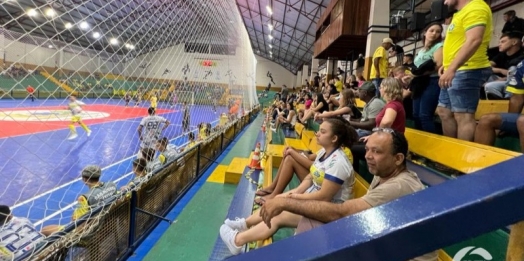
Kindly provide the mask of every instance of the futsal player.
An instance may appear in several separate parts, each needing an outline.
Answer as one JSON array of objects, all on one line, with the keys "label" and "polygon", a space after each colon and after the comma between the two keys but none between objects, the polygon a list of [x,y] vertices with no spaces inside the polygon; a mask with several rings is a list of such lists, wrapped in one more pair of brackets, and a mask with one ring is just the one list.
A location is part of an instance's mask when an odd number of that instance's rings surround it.
[{"label": "futsal player", "polygon": [[61,227],[56,225],[52,225],[44,227],[40,231],[36,229],[35,225],[28,219],[23,217],[17,217],[13,215],[9,206],[4,205],[0,205],[0,260],[14,260],[29,251],[34,251],[34,247],[44,241],[45,237],[50,235],[55,232],[59,231]]},{"label": "futsal player", "polygon": [[157,102],[158,98],[157,97],[157,93],[155,92],[154,91],[150,98],[151,107],[155,109],[156,109],[157,105]]},{"label": "futsal player", "polygon": [[189,108],[186,101],[185,103],[184,101],[183,113],[183,117],[182,124],[183,132],[186,133],[190,131],[190,112]]},{"label": "futsal player", "polygon": [[35,89],[30,85],[28,85],[26,89],[28,93],[29,99],[30,97],[33,103],[34,101],[34,93]]},{"label": "futsal player", "polygon": [[69,98],[69,103],[68,108],[71,112],[72,113],[71,122],[69,126],[70,130],[71,130],[71,134],[68,138],[68,140],[72,140],[78,137],[78,135],[75,127],[75,123],[77,123],[86,131],[88,138],[91,134],[91,131],[88,127],[88,126],[83,123],[80,115],[83,111],[82,107],[86,104],[82,102],[77,100],[75,95],[71,95]]},{"label": "futsal player", "polygon": [[137,90],[134,97],[135,103],[135,107],[138,107],[140,105],[141,99],[142,93],[141,95],[141,90],[139,90],[141,89]]},{"label": "futsal player", "polygon": [[[149,115],[142,119],[137,131],[138,131],[139,138],[141,142],[140,145],[141,151],[146,148],[155,149],[156,143],[161,135],[162,131],[168,127],[170,123],[168,120],[161,116],[155,115],[156,111],[152,106],[148,110]],[[138,157],[141,158],[143,157],[142,153],[139,153]]]},{"label": "futsal player", "polygon": [[125,103],[125,107],[128,107],[129,103],[130,102],[132,97],[131,96],[129,92],[130,91],[126,92],[125,96],[124,97]]}]

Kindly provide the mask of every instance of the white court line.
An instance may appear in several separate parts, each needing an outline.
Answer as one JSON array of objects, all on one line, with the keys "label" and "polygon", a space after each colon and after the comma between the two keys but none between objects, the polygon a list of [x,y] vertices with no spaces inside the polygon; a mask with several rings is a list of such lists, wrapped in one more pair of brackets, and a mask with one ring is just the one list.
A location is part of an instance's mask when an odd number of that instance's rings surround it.
[{"label": "white court line", "polygon": [[[11,207],[11,209],[16,209],[16,208],[35,200],[40,197],[44,196],[76,182],[81,180],[81,178],[77,178],[52,189],[32,197],[19,203],[18,203]],[[135,155],[123,159],[117,162],[111,164],[101,169],[104,170],[111,167],[121,163],[132,158],[136,156],[137,155]],[[125,121],[129,121],[131,119],[141,118],[139,117],[135,117],[135,118],[115,120],[114,121],[97,123],[91,124],[89,126],[108,123],[113,122]],[[0,138],[0,140],[15,137],[24,136],[29,134],[19,134],[21,135],[10,136],[8,137]],[[49,132],[56,131],[58,130],[51,130],[47,131],[39,132],[38,133],[43,133]],[[183,135],[180,135],[171,140],[172,141],[182,136]],[[218,121],[217,119],[216,121],[212,121],[214,122]],[[37,133],[33,133],[33,134],[37,134]]]},{"label": "white court line", "polygon": [[[81,178],[77,178],[52,189],[35,196],[31,198],[21,202],[11,207],[11,209],[15,209],[20,206],[28,203],[53,192],[72,184],[76,182],[81,180]],[[130,159],[136,156],[136,153],[135,155],[125,158],[117,162],[111,164],[101,169],[103,170],[107,169]]]},{"label": "white court line", "polygon": [[[136,118],[143,118],[147,116],[147,115],[143,116],[139,116],[131,118],[125,119],[121,119],[113,120],[105,122],[94,123],[87,125],[90,126],[102,124],[114,122],[124,121],[137,122]],[[4,137],[0,138],[0,141],[4,139],[12,138],[17,137],[36,134],[45,133],[62,130],[65,130],[65,128],[63,129],[59,129],[44,131],[39,132],[35,133],[31,133],[15,135],[7,137]],[[159,114],[176,113],[174,112],[163,112],[165,113],[161,113]],[[20,122],[18,121],[13,121],[16,122]],[[61,121],[64,122],[68,122],[66,121]]]},{"label": "white court line", "polygon": [[[58,187],[43,193],[25,201],[17,204],[11,208],[13,209],[27,203],[37,199],[39,197],[46,195],[75,182],[81,180],[81,178],[77,178],[77,179],[71,181]],[[35,226],[37,226],[50,219],[60,214],[66,210],[70,208],[71,208],[77,204],[77,202],[74,202],[64,207],[39,221],[35,222]],[[101,169],[103,170],[128,160],[136,156],[137,155],[134,155],[114,163],[103,168]],[[113,182],[117,182],[133,173],[131,172],[130,172],[119,178]],[[185,135],[184,133],[170,140],[171,141],[173,141]],[[212,123],[218,122],[220,120],[216,120],[211,122]],[[186,145],[189,143],[187,142],[183,144],[181,145]]]}]

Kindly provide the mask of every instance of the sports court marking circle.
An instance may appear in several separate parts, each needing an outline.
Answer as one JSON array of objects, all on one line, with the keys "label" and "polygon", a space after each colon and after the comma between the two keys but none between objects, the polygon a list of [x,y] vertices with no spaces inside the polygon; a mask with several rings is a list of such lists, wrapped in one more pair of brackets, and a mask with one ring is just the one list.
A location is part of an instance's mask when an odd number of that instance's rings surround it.
[{"label": "sports court marking circle", "polygon": [[[11,111],[0,111],[0,121],[59,121],[70,121],[72,116],[71,111],[69,110],[15,110]],[[83,111],[79,116],[84,120],[98,119],[110,117],[109,113],[94,111]]]}]

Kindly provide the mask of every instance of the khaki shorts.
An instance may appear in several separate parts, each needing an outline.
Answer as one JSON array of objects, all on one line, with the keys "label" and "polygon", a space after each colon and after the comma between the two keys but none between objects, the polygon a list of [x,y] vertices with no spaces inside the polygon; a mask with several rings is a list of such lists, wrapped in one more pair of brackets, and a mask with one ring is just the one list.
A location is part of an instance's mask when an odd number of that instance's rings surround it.
[{"label": "khaki shorts", "polygon": [[310,230],[323,225],[325,224],[319,221],[303,217],[302,217],[296,229],[295,234],[296,235]]}]

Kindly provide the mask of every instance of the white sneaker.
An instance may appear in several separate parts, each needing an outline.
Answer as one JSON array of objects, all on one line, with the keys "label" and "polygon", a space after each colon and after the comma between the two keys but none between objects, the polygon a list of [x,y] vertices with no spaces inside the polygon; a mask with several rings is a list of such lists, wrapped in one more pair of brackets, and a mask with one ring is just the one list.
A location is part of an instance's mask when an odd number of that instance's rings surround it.
[{"label": "white sneaker", "polygon": [[70,140],[76,139],[78,136],[78,134],[76,133],[71,134],[67,139]]},{"label": "white sneaker", "polygon": [[240,232],[244,231],[248,229],[247,226],[245,218],[237,218],[234,220],[226,219],[224,223],[228,226],[234,230],[238,230]]},{"label": "white sneaker", "polygon": [[90,130],[88,131],[87,132],[87,136],[89,137],[91,135],[92,131]]},{"label": "white sneaker", "polygon": [[220,228],[220,236],[224,243],[225,243],[229,250],[233,255],[237,255],[241,253],[242,249],[242,246],[238,247],[235,243],[235,238],[238,233],[238,231],[233,229],[226,225],[222,225]]}]

